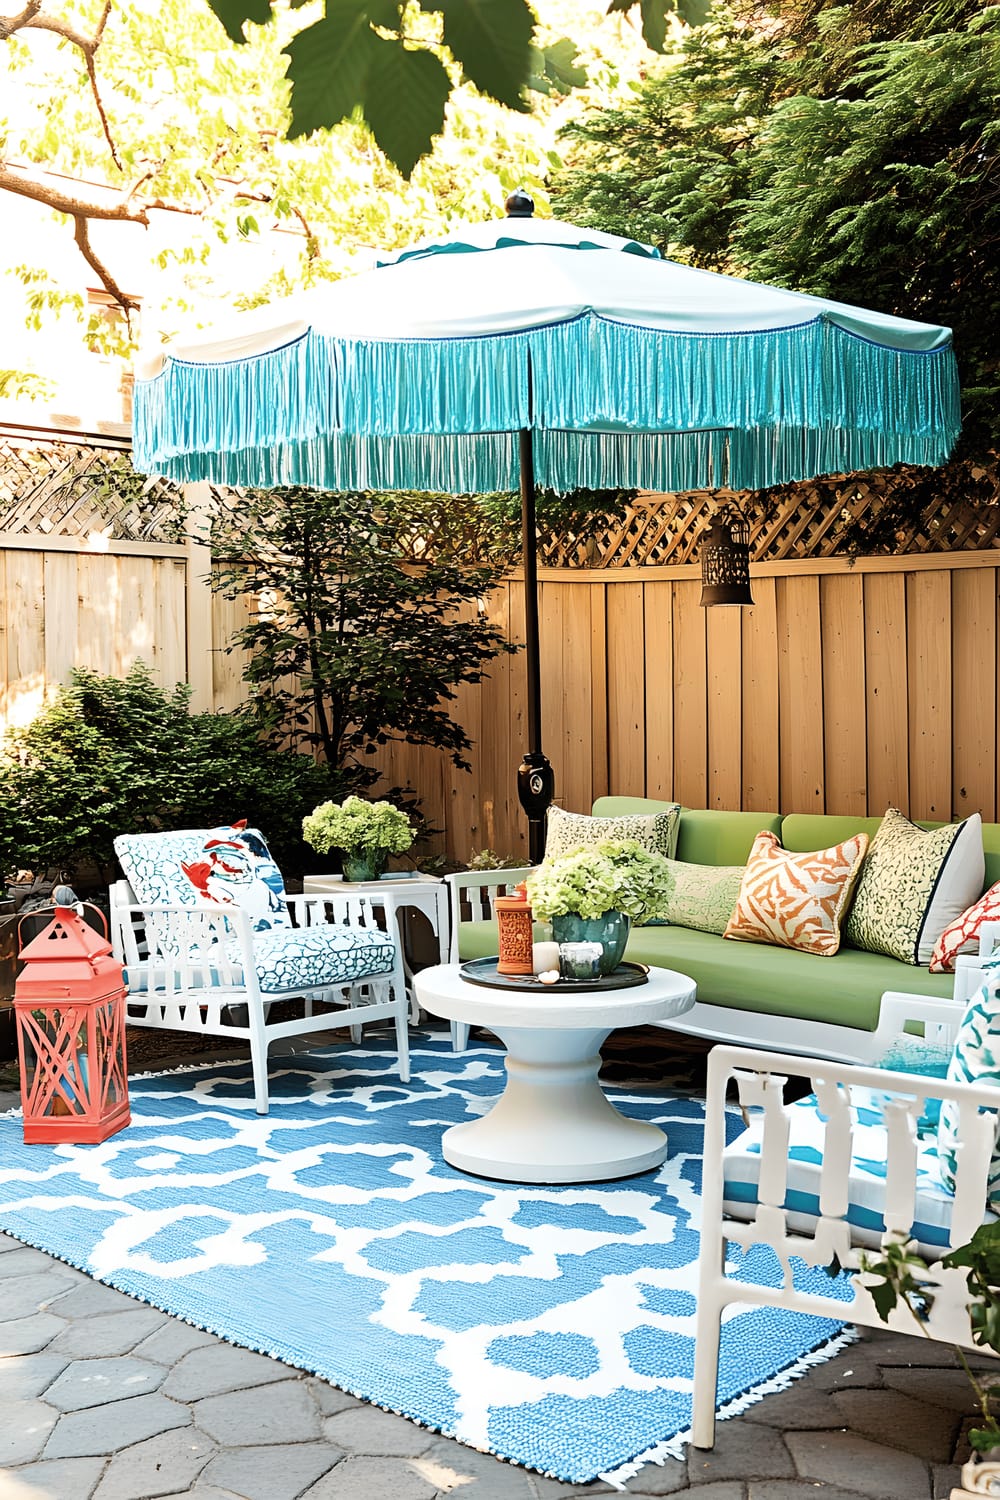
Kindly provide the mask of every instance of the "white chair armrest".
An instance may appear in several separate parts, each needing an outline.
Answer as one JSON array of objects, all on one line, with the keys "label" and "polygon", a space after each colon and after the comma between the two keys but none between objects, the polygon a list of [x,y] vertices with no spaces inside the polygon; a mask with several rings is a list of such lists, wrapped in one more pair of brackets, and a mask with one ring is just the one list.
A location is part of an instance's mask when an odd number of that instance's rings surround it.
[{"label": "white chair armrest", "polygon": [[979,957],[989,957],[1000,944],[1000,922],[984,922],[980,928],[979,935]]},{"label": "white chair armrest", "polygon": [[533,873],[534,866],[492,870],[455,872],[444,876],[449,892],[451,945],[450,960],[453,964],[459,961],[459,927],[462,917],[463,900],[472,912],[469,920],[488,920],[491,915],[490,905],[493,896],[506,893]]},{"label": "white chair armrest", "polygon": [[952,1043],[962,1019],[963,1009],[953,998],[943,999],[931,996],[889,991],[882,994],[878,1026],[874,1035],[873,1060],[883,1055],[904,1032],[909,1023],[914,1022],[923,1024],[925,1038],[943,1043]]}]

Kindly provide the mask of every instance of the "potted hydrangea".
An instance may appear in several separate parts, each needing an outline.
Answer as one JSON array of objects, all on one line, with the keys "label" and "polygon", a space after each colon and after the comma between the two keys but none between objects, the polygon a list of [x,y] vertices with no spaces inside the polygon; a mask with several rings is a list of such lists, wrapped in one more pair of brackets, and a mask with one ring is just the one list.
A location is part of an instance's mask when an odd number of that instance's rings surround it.
[{"label": "potted hydrangea", "polygon": [[663,916],[667,897],[669,865],[666,859],[631,840],[605,840],[591,846],[581,846],[544,862],[527,880],[527,891],[534,917],[551,921],[554,940],[560,943],[582,941],[600,942],[604,955],[600,965],[601,974],[611,973],[621,960],[632,920],[640,922]]},{"label": "potted hydrangea", "polygon": [[384,872],[389,854],[399,854],[411,847],[414,837],[408,816],[387,801],[369,802],[357,796],[349,796],[340,804],[330,801],[319,805],[303,821],[303,835],[306,842],[322,854],[334,849],[341,851],[343,876],[347,882],[376,880]]}]

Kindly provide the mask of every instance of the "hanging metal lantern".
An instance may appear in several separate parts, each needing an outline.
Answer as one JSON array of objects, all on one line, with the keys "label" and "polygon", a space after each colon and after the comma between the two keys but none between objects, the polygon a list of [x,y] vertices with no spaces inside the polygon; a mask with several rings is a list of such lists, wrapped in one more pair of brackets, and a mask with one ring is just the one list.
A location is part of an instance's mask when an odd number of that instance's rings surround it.
[{"label": "hanging metal lantern", "polygon": [[701,605],[705,607],[720,605],[752,606],[754,602],[751,594],[749,570],[750,548],[750,523],[736,510],[727,510],[717,517],[708,531],[700,549],[702,580]]}]

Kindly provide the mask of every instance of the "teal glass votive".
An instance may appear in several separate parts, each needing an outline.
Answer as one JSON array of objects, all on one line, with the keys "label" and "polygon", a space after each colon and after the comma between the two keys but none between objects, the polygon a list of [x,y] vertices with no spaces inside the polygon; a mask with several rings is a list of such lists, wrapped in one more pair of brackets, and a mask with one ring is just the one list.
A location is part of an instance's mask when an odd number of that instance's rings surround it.
[{"label": "teal glass votive", "polygon": [[599,978],[603,949],[601,943],[581,941],[561,943],[559,947],[559,966],[561,977],[572,980],[587,980]]}]

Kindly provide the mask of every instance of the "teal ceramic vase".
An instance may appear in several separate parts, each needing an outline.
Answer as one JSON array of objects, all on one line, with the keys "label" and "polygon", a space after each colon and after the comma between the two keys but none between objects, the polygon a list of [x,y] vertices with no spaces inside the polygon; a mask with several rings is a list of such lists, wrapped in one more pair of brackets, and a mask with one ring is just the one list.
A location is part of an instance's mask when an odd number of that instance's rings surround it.
[{"label": "teal ceramic vase", "polygon": [[571,914],[553,916],[551,920],[553,940],[558,943],[592,942],[600,944],[603,951],[599,966],[600,976],[610,975],[622,960],[630,929],[630,917],[618,911],[607,911],[598,917],[590,919]]},{"label": "teal ceramic vase", "polygon": [[358,883],[378,880],[385,871],[389,853],[387,849],[381,848],[371,851],[342,852],[342,873],[345,882]]}]

